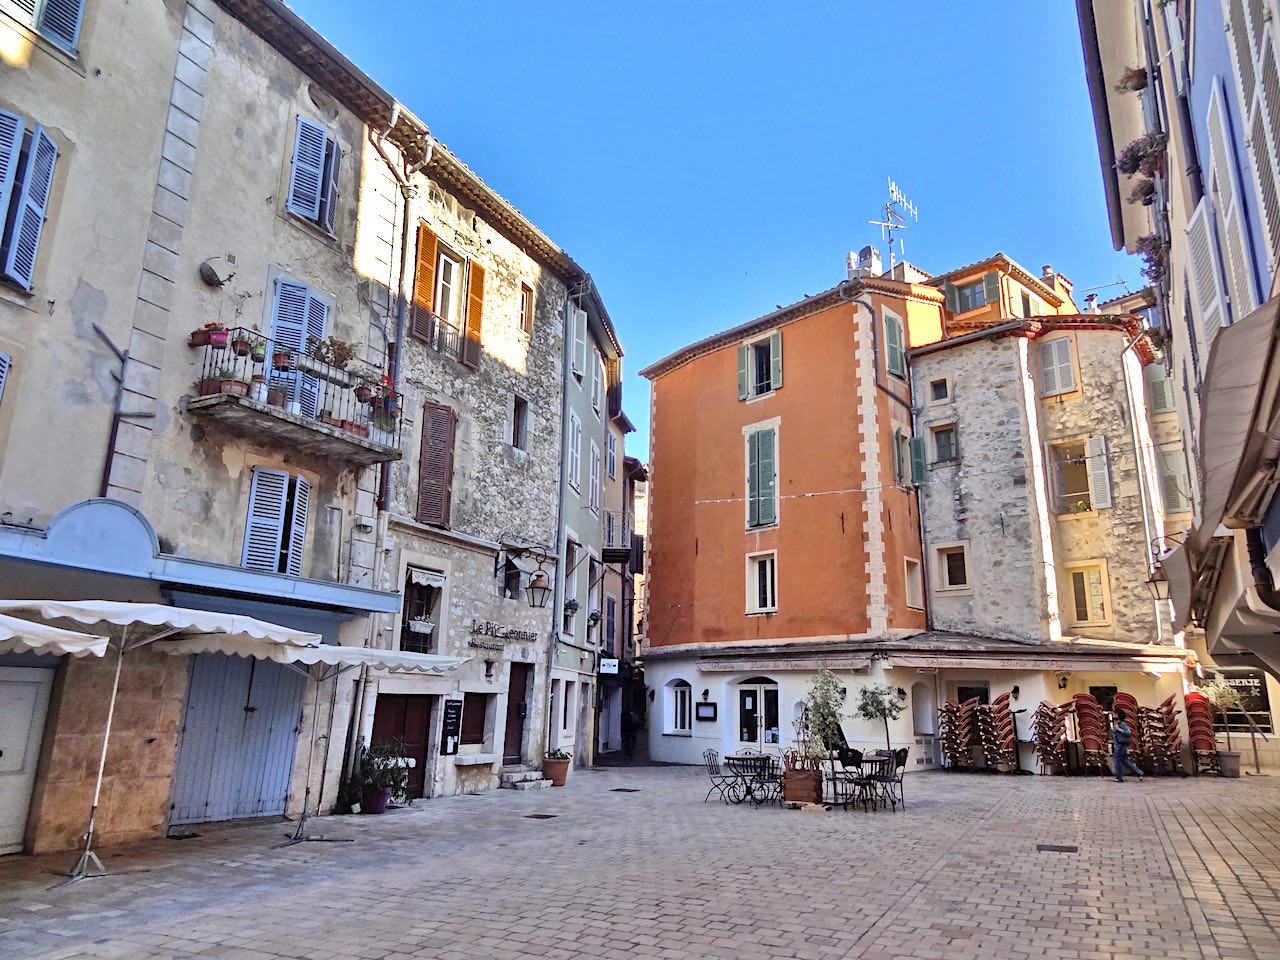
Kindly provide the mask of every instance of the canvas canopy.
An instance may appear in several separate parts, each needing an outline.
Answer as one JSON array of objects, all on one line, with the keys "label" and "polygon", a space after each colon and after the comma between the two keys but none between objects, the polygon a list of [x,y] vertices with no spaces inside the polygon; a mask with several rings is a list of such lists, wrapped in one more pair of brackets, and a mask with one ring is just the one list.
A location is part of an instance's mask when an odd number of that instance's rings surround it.
[{"label": "canvas canopy", "polygon": [[244,641],[231,637],[208,635],[157,643],[157,650],[174,655],[209,653],[218,653],[267,659],[289,666],[331,666],[345,668],[365,665],[400,672],[440,675],[460,667],[466,658],[327,644],[302,647]]},{"label": "canvas canopy", "polygon": [[53,655],[69,655],[79,657],[90,655],[101,657],[106,654],[108,643],[108,637],[67,630],[40,623],[0,614],[0,654],[11,653],[29,653]]}]

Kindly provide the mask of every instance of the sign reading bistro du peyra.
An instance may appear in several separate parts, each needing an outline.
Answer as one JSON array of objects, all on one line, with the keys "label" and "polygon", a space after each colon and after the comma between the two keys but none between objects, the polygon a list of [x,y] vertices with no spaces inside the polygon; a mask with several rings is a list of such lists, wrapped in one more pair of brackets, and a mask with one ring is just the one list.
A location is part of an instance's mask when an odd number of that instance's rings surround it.
[{"label": "sign reading bistro du peyra", "polygon": [[500,650],[504,647],[495,641],[503,640],[521,643],[534,643],[538,640],[536,631],[521,630],[507,627],[495,622],[473,619],[470,631],[471,636],[467,642],[470,647],[483,649]]}]

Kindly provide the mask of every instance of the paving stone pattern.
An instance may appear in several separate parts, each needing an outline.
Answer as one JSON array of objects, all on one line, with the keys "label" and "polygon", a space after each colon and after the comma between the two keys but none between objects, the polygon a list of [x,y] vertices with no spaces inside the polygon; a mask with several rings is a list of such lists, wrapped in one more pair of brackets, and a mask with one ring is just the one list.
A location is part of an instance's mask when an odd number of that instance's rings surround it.
[{"label": "paving stone pattern", "polygon": [[[361,960],[567,958],[813,958],[977,960],[981,958],[1280,958],[1280,778],[1132,782],[930,773],[907,778],[907,811],[815,813],[703,803],[704,777],[691,767],[575,770],[565,790],[491,793],[429,801],[382,816],[314,820],[315,829],[356,842],[273,848],[288,828],[277,822],[198,829],[201,837],[108,850],[107,863],[119,875],[50,891],[68,857],[0,859],[0,957],[49,960],[78,957]],[[1078,846],[1078,853],[1037,852],[1037,844]]]}]

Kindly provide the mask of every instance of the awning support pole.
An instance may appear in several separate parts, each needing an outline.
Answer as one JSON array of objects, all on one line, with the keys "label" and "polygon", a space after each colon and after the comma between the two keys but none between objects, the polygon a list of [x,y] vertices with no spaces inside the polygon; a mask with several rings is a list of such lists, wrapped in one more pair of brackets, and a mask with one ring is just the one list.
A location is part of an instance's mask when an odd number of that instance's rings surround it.
[{"label": "awning support pole", "polygon": [[319,720],[319,688],[324,680],[335,679],[348,668],[340,667],[331,672],[321,665],[314,674],[307,670],[298,670],[313,681],[313,710],[307,767],[307,774],[303,808],[294,831],[284,843],[276,845],[277,848],[290,846],[303,842],[353,842],[352,838],[327,837],[323,835],[310,835],[306,833],[306,826],[309,815],[309,803],[312,790],[311,786],[317,725]]}]

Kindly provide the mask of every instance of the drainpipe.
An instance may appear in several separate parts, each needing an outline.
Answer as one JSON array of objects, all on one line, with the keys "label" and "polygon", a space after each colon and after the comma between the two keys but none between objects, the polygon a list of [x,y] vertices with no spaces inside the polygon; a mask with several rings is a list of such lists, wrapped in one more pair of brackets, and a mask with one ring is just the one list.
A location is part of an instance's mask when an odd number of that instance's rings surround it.
[{"label": "drainpipe", "polygon": [[[1125,356],[1146,333],[1141,331],[1126,343],[1120,355],[1122,377],[1125,384],[1126,404],[1130,419],[1130,431],[1137,461],[1137,476],[1140,494],[1141,510],[1145,536],[1149,551],[1153,541],[1151,523],[1148,506],[1152,504],[1147,487],[1146,453],[1141,443],[1138,428],[1138,415],[1141,409],[1136,403],[1133,393],[1134,385],[1124,373],[1124,364]],[[1154,616],[1157,633],[1156,643],[1162,642],[1163,634],[1160,604],[1160,600],[1152,599]]]},{"label": "drainpipe", "polygon": [[[390,355],[390,376],[393,392],[399,393],[402,349],[406,320],[406,283],[408,268],[408,253],[413,217],[413,203],[419,191],[410,179],[430,162],[435,142],[426,134],[426,148],[421,160],[413,163],[404,161],[403,170],[398,168],[386,149],[386,140],[398,121],[402,107],[397,101],[393,106],[388,125],[376,136],[370,136],[370,142],[398,184],[404,202],[396,295],[396,327],[394,349]],[[380,468],[377,506],[378,510],[378,525],[375,545],[373,587],[378,588],[384,571],[384,546],[386,539],[391,491],[391,469],[384,463]],[[347,778],[353,774],[356,757],[356,748],[372,683],[367,666],[362,665],[358,676],[348,737],[345,770]],[[377,614],[370,616],[370,625],[365,645],[372,648]]]},{"label": "drainpipe", "polygon": [[1261,527],[1251,527],[1246,532],[1246,539],[1251,572],[1253,577],[1253,588],[1262,602],[1272,609],[1280,611],[1280,592],[1276,588],[1273,577],[1266,561],[1266,550]]}]

